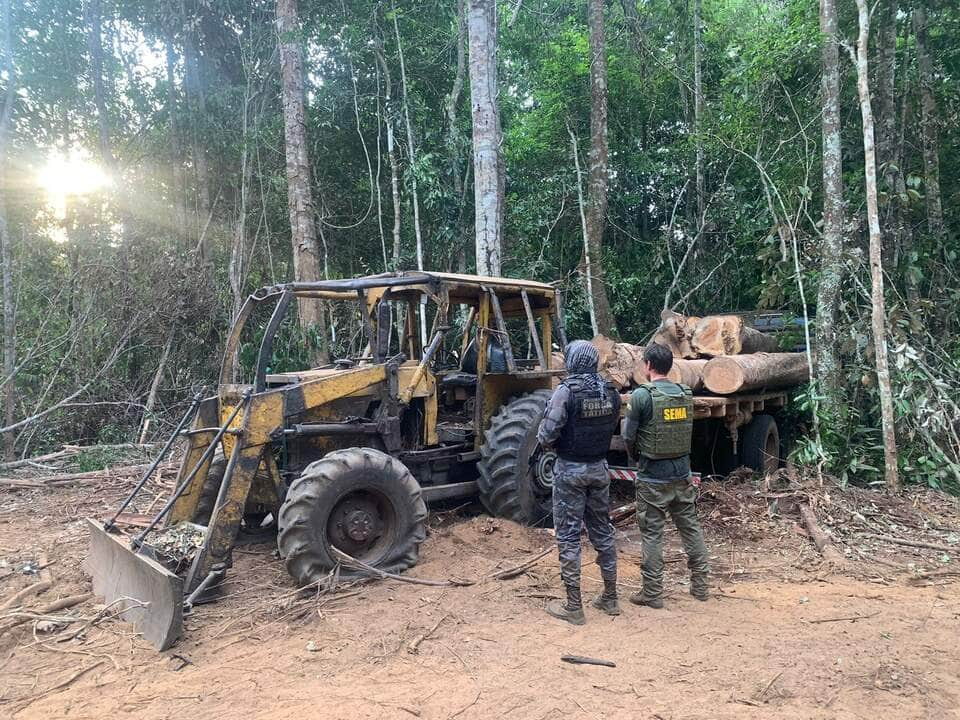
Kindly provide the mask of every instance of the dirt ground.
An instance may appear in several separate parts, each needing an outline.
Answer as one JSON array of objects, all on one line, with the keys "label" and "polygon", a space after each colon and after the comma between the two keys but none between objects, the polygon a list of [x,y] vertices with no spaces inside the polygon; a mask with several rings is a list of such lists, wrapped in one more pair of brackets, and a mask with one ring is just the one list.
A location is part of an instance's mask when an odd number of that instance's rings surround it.
[{"label": "dirt ground", "polygon": [[[867,532],[913,537],[960,550],[960,509],[954,499],[927,492],[892,498],[865,491],[822,493],[813,499],[826,530],[834,535],[849,562],[840,568],[826,566],[798,524],[790,495],[736,481],[706,486],[701,505],[712,558],[714,598],[704,604],[688,596],[683,555],[673,532],[666,555],[669,597],[663,611],[623,604],[623,614],[613,619],[588,608],[586,626],[573,627],[544,615],[544,602],[561,594],[557,563],[552,553],[513,580],[488,579],[497,570],[519,565],[554,542],[548,531],[525,528],[462,510],[432,515],[430,536],[410,577],[484,580],[468,587],[432,587],[384,581],[341,587],[337,592],[303,597],[288,579],[268,540],[238,547],[222,601],[197,608],[187,621],[186,636],[175,648],[160,654],[135,635],[129,625],[109,616],[70,640],[84,621],[51,626],[28,622],[4,633],[0,609],[0,717],[21,718],[350,718],[660,718],[960,718],[960,587],[956,557],[942,550],[910,548],[862,537]],[[80,567],[87,546],[84,516],[103,517],[132,481],[126,478],[68,487],[0,489],[0,604],[19,589],[46,577],[54,587],[26,604],[31,608],[91,589]],[[628,521],[619,530],[622,596],[638,588],[640,548],[635,527]],[[584,591],[589,598],[601,587],[592,551],[585,552]],[[615,668],[567,664],[559,659],[567,653],[611,660]],[[96,618],[96,598],[59,614]]]}]

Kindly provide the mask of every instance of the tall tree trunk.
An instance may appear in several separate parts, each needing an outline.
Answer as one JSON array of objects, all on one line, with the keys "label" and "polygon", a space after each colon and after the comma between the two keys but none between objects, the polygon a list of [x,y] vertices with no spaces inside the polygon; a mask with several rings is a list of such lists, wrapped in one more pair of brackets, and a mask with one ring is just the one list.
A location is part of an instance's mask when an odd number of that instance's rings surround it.
[{"label": "tall tree trunk", "polygon": [[243,105],[241,121],[241,142],[240,147],[241,157],[239,199],[239,204],[234,232],[234,240],[228,265],[228,278],[233,298],[231,321],[235,320],[238,316],[244,300],[244,281],[246,273],[246,241],[249,187],[252,179],[253,167],[248,149],[251,145],[250,128],[250,112],[252,89],[249,77],[244,89]]},{"label": "tall tree trunk", "polygon": [[[197,241],[196,251],[198,261],[203,264],[209,256],[206,239],[206,230],[211,209],[207,155],[201,125],[205,117],[206,109],[204,81],[199,52],[199,31],[191,27],[185,32],[183,57],[184,63],[184,87],[186,91],[190,125],[189,132],[196,190],[195,236]],[[183,24],[199,25],[198,16],[187,17],[185,6],[181,4]]]},{"label": "tall tree trunk", "polygon": [[867,0],[856,0],[858,12],[858,39],[856,51],[850,50],[856,65],[858,90],[862,117],[865,170],[865,185],[869,234],[869,251],[872,286],[872,327],[882,419],[882,430],[884,446],[886,485],[895,490],[899,485],[896,442],[891,384],[887,355],[886,322],[882,260],[882,241],[879,220],[874,124],[870,93],[868,52],[870,25],[870,16]]},{"label": "tall tree trunk", "polygon": [[600,334],[597,318],[596,305],[595,301],[596,297],[593,284],[593,265],[589,240],[587,217],[581,179],[582,174],[579,157],[579,145],[575,134],[568,123],[567,127],[571,140],[571,146],[576,175],[578,203],[583,239],[583,273],[585,280],[587,301],[592,333],[594,337]]},{"label": "tall tree trunk", "polygon": [[[138,438],[138,444],[145,444],[148,436],[157,396],[172,346],[176,330],[176,325],[170,332],[159,360],[148,394],[144,407],[141,423],[141,429]],[[10,424],[10,420],[5,424]]]},{"label": "tall tree trunk", "polygon": [[[395,4],[393,4],[393,21],[397,45],[398,57],[401,71],[402,103],[407,137],[412,200],[414,213],[414,226],[416,246],[417,270],[424,270],[424,253],[419,210],[419,200],[416,162],[416,147],[414,139],[413,127],[410,115],[408,87],[403,48]],[[427,339],[426,296],[420,300],[420,331],[421,347],[426,347]]]},{"label": "tall tree trunk", "polygon": [[[286,172],[288,187],[288,207],[290,219],[295,280],[300,281],[316,281],[321,279],[313,197],[307,145],[304,100],[304,80],[299,33],[297,0],[276,0],[277,27],[280,39],[280,51],[285,142]],[[326,341],[325,317],[319,301],[307,298],[299,298],[298,303],[300,326],[305,331],[318,327]],[[317,357],[320,362],[326,361],[326,353],[322,347]]]},{"label": "tall tree trunk", "polygon": [[[2,279],[3,323],[3,375],[5,382],[2,389],[4,426],[9,428],[14,422],[16,391],[13,379],[16,362],[16,344],[13,285],[12,280],[12,255],[10,249],[10,236],[6,215],[6,177],[7,141],[16,94],[16,79],[13,57],[11,0],[0,0],[0,65],[6,74],[6,87],[0,108],[0,267]],[[3,435],[3,456],[6,461],[13,461],[15,454],[15,436],[11,431]]]},{"label": "tall tree trunk", "polygon": [[589,154],[589,178],[586,226],[592,264],[592,283],[597,326],[600,333],[610,336],[616,336],[616,325],[607,295],[602,259],[603,238],[607,209],[608,171],[608,101],[607,68],[605,49],[604,0],[590,0],[588,8],[589,40],[590,53],[591,127],[591,142]]},{"label": "tall tree trunk", "polygon": [[[6,219],[6,209],[3,195],[0,191],[0,263],[2,276],[3,324],[3,376],[6,381],[3,388],[3,407],[4,427],[14,424],[16,392],[13,379],[16,363],[16,343],[12,256],[10,245],[10,234]],[[6,462],[15,458],[15,434],[5,433],[3,439],[3,456]],[[0,184],[5,180],[0,176]]]},{"label": "tall tree trunk", "polygon": [[181,143],[179,123],[179,114],[175,74],[176,54],[172,32],[168,32],[166,39],[166,75],[168,87],[167,100],[167,106],[169,118],[169,137],[171,156],[170,160],[171,170],[171,190],[173,211],[172,215],[173,233],[175,238],[181,241],[186,235],[186,209],[185,202]]},{"label": "tall tree trunk", "polygon": [[94,96],[97,118],[101,162],[113,173],[115,164],[111,149],[108,114],[107,113],[103,80],[103,62],[101,0],[90,0],[87,4],[88,44],[88,50],[90,54],[91,72],[94,89]]},{"label": "tall tree trunk", "polygon": [[475,205],[475,231],[477,274],[489,276],[501,276],[502,242],[502,229],[504,214],[504,166],[501,151],[502,138],[498,104],[497,36],[498,30],[496,0],[470,0],[468,26],[470,52],[469,59],[472,110]]},{"label": "tall tree trunk", "polygon": [[919,4],[914,10],[917,56],[921,94],[921,127],[923,144],[924,176],[928,229],[932,237],[938,244],[945,240],[945,230],[940,187],[939,146],[939,122],[937,106],[933,88],[934,84],[933,64],[927,48],[927,17],[923,7]]},{"label": "tall tree trunk", "polygon": [[[914,230],[910,218],[910,210],[904,168],[906,131],[911,100],[909,70],[909,64],[906,59],[906,49],[909,45],[909,37],[911,33],[911,22],[906,22],[904,29],[904,59],[901,64],[900,103],[898,120],[895,124],[894,148],[891,153],[892,163],[896,169],[894,173],[893,203],[894,207],[892,219],[895,250],[898,260],[897,265],[903,265],[905,261],[910,259],[910,251],[914,245]],[[921,303],[917,276],[910,268],[904,267],[900,274],[904,279],[911,319],[911,327],[916,333],[923,330],[923,308]],[[893,15],[897,14],[895,7]]]},{"label": "tall tree trunk", "polygon": [[836,0],[820,0],[820,24],[822,36],[821,60],[822,66],[821,101],[823,110],[821,116],[824,200],[823,215],[823,239],[817,303],[816,341],[817,345],[817,372],[823,404],[828,417],[838,418],[843,410],[843,387],[837,326],[844,266],[844,213],[840,111],[840,86],[839,47]]},{"label": "tall tree trunk", "polygon": [[702,135],[703,125],[702,42],[702,0],[694,0],[693,26],[694,44],[693,50],[694,64],[694,127],[696,160],[695,161],[697,216],[697,228],[704,222],[705,200],[706,195],[705,186],[704,150]]},{"label": "tall tree trunk", "polygon": [[876,37],[875,94],[877,105],[876,141],[878,169],[882,174],[883,182],[879,190],[890,199],[884,208],[881,225],[884,235],[884,254],[896,264],[899,254],[900,239],[897,235],[894,219],[896,208],[895,190],[897,182],[897,166],[895,159],[897,132],[897,108],[895,99],[896,79],[896,57],[897,27],[896,23],[898,0],[882,0],[874,14],[876,18]]},{"label": "tall tree trunk", "polygon": [[460,256],[463,252],[463,243],[466,239],[463,230],[463,207],[460,199],[463,194],[463,179],[461,175],[460,134],[457,124],[457,112],[466,74],[466,53],[467,33],[466,0],[457,0],[457,66],[451,90],[446,100],[447,127],[446,142],[448,169],[457,201],[452,207],[450,221],[455,228],[457,246],[451,249],[451,262],[454,255]]},{"label": "tall tree trunk", "polygon": [[399,186],[399,167],[396,150],[395,133],[396,112],[392,95],[392,80],[390,70],[383,51],[382,37],[378,34],[374,50],[384,78],[385,118],[385,126],[388,157],[391,174],[391,185],[393,216],[392,236],[393,240],[392,259],[392,269],[399,270],[401,251],[401,224],[402,210]]}]

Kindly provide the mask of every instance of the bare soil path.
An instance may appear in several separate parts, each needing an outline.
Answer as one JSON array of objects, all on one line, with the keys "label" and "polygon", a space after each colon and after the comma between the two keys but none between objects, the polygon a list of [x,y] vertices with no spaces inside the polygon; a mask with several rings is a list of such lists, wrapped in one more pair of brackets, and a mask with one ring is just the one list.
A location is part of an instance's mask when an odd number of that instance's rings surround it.
[{"label": "bare soil path", "polygon": [[[0,717],[37,718],[417,718],[445,720],[479,718],[870,718],[960,718],[960,584],[950,575],[918,583],[888,563],[957,570],[957,561],[936,551],[886,545],[869,549],[879,563],[858,562],[841,575],[825,567],[794,519],[773,515],[742,486],[725,486],[703,499],[714,572],[714,598],[704,604],[691,599],[684,583],[684,559],[673,534],[667,556],[670,596],[663,611],[623,604],[623,615],[612,619],[588,608],[588,624],[576,628],[547,617],[541,608],[548,597],[561,595],[556,559],[552,553],[519,577],[443,589],[381,581],[342,588],[338,593],[302,598],[265,542],[238,547],[224,600],[198,608],[188,620],[186,638],[170,652],[157,653],[117,619],[96,624],[79,638],[63,641],[79,624],[50,633],[28,622],[0,636]],[[42,596],[43,603],[90,590],[79,566],[87,547],[82,517],[101,514],[123,491],[123,482],[92,487],[0,491],[0,602],[39,578],[22,573],[23,564],[43,558],[54,587]],[[419,566],[410,574],[428,578],[481,578],[524,561],[553,543],[549,533],[483,517],[436,516]],[[954,501],[928,494],[900,500],[883,518],[926,512],[922,524],[949,541],[960,529]],[[627,525],[619,534],[623,596],[637,588],[639,551],[636,532]],[[601,587],[592,552],[585,553],[585,594],[589,597]],[[612,660],[616,668],[561,663],[567,653]],[[87,618],[97,614],[95,598],[70,610]],[[823,515],[835,519],[842,515],[840,502]],[[858,559],[857,545],[846,543],[847,555]],[[862,509],[872,498],[849,500]]]}]

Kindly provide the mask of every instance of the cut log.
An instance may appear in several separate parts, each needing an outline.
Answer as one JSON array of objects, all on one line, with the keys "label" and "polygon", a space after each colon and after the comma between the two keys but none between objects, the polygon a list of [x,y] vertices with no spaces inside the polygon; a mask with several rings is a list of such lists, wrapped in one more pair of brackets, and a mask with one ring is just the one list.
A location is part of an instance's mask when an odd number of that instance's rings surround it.
[{"label": "cut log", "polygon": [[668,347],[676,358],[696,358],[697,354],[691,345],[692,334],[700,319],[695,317],[687,317],[666,308],[661,314],[661,324],[653,337],[652,342]]},{"label": "cut log", "polygon": [[775,352],[779,349],[779,344],[776,338],[772,335],[763,333],[751,327],[744,326],[741,332],[740,339],[740,353],[744,354],[748,354],[764,352],[770,353]]},{"label": "cut log", "polygon": [[703,390],[704,384],[703,373],[708,360],[704,359],[695,359],[691,360],[676,358],[670,371],[667,376],[672,381],[676,383],[681,383],[690,387],[695,392]]},{"label": "cut log", "polygon": [[805,382],[808,378],[807,356],[803,353],[755,353],[757,354],[715,357],[707,362],[703,370],[704,386],[715,394],[730,394],[743,391],[790,387]]},{"label": "cut log", "polygon": [[637,369],[642,369],[642,363],[643,347],[624,343],[617,343],[602,335],[598,335],[591,341],[597,349],[599,355],[598,370],[602,376],[621,390],[635,385],[634,375]]},{"label": "cut log", "polygon": [[613,351],[607,360],[606,366],[602,370],[603,374],[619,389],[627,388],[634,384],[634,375],[637,368],[642,366],[643,348],[634,345],[623,343],[619,343],[614,346]]},{"label": "cut log", "polygon": [[734,315],[722,315],[702,318],[694,330],[690,345],[696,353],[713,357],[737,354],[739,350],[739,338],[744,325],[741,317]]},{"label": "cut log", "polygon": [[775,352],[778,347],[776,339],[744,325],[742,317],[735,315],[721,315],[702,318],[692,332],[691,348],[700,355],[711,357],[762,352]]},{"label": "cut log", "polygon": [[612,353],[616,342],[609,338],[601,334],[594,337],[591,342],[597,349],[599,354],[598,367],[602,368],[605,367],[609,357]]}]

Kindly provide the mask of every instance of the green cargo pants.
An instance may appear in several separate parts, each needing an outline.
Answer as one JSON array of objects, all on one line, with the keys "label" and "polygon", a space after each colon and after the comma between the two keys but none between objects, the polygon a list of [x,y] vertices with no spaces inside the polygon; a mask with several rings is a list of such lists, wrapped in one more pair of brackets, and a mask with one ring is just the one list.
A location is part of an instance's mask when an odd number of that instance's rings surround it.
[{"label": "green cargo pants", "polygon": [[637,511],[638,525],[642,534],[643,556],[642,571],[644,596],[651,598],[661,598],[663,590],[663,557],[662,553],[663,533],[667,512],[671,516],[681,538],[691,573],[691,591],[694,595],[707,594],[708,557],[695,505],[697,490],[688,480],[665,483],[644,482],[642,478],[638,478],[636,486]]}]

